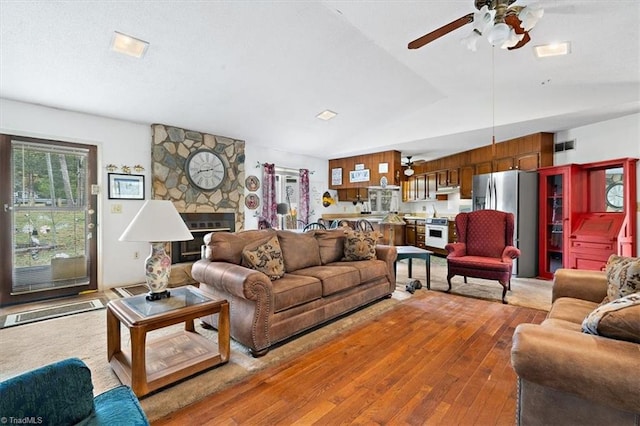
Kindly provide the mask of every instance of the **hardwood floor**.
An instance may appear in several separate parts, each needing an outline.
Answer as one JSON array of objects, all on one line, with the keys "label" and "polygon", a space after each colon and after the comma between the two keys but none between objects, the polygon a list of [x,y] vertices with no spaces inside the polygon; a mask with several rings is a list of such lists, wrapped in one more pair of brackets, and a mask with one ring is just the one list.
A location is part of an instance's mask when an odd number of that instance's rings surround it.
[{"label": "hardwood floor", "polygon": [[202,425],[301,425],[314,424],[323,425],[350,424],[513,425],[515,420],[516,392],[516,377],[510,365],[511,338],[516,325],[526,322],[540,323],[547,312],[430,291],[419,291],[411,298],[371,322],[348,331],[340,338],[326,343],[305,354],[272,368],[259,372],[248,379],[157,421],[155,425],[197,424]]}]

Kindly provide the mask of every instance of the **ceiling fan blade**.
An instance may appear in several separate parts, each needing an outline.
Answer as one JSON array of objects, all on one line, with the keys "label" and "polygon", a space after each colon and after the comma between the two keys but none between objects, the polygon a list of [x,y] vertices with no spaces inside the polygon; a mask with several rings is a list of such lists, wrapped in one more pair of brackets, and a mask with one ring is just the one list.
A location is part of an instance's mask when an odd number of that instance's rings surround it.
[{"label": "ceiling fan blade", "polygon": [[470,13],[425,35],[409,43],[408,46],[409,49],[416,49],[421,47],[473,21],[473,13]]},{"label": "ceiling fan blade", "polygon": [[522,47],[527,44],[530,40],[531,39],[528,32],[524,32],[524,36],[515,46],[509,47],[508,46],[508,50],[513,50]]},{"label": "ceiling fan blade", "polygon": [[517,49],[524,46],[530,41],[530,37],[528,31],[526,31],[522,28],[521,23],[518,17],[514,14],[508,14],[505,18],[505,22],[512,27],[517,34],[524,34],[523,38],[515,45],[507,49],[512,50]]}]

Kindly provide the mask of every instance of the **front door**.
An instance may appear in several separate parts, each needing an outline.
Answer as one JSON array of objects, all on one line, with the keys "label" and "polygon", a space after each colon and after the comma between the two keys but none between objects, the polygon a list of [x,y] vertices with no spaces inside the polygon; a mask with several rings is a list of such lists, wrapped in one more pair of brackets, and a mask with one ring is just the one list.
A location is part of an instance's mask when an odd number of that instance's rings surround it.
[{"label": "front door", "polygon": [[87,145],[6,135],[0,135],[0,191],[1,201],[0,226],[2,230],[0,237],[0,305],[4,305],[77,294],[81,292],[97,289],[97,247],[95,230],[97,197],[91,193],[92,183],[96,183],[96,146]]}]

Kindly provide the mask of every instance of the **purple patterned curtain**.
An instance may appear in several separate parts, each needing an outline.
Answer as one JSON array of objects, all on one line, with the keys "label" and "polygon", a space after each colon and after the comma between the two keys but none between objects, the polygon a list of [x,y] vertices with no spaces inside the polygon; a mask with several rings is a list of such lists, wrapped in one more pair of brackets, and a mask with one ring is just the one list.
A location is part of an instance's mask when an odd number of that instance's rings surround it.
[{"label": "purple patterned curtain", "polygon": [[273,227],[277,227],[278,223],[276,194],[275,179],[275,164],[263,163],[262,190],[262,217]]},{"label": "purple patterned curtain", "polygon": [[299,209],[298,218],[309,224],[309,206],[310,202],[309,195],[309,169],[300,169],[299,180],[299,190],[300,194],[299,201]]}]

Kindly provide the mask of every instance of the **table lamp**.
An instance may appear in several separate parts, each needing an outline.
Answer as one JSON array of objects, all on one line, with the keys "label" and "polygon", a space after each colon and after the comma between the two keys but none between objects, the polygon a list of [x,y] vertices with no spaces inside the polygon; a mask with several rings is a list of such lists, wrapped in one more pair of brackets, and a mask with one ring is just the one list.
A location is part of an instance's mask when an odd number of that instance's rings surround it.
[{"label": "table lamp", "polygon": [[145,261],[145,269],[146,283],[150,290],[147,296],[147,300],[157,300],[171,296],[167,290],[171,267],[171,260],[165,251],[165,242],[193,240],[193,236],[170,200],[147,200],[120,237],[118,241],[141,242],[151,242],[151,252]]}]

